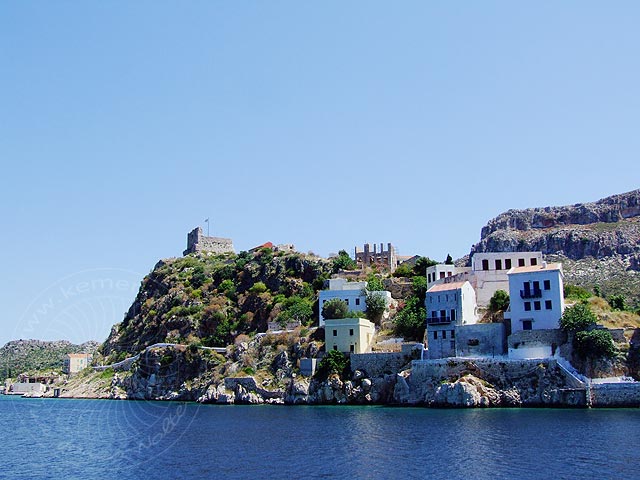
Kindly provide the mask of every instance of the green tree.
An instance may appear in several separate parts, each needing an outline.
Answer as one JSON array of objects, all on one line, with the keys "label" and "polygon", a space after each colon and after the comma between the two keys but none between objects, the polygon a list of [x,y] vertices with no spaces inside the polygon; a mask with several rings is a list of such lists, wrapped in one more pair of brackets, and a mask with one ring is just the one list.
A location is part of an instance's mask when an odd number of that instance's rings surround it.
[{"label": "green tree", "polygon": [[405,306],[398,312],[394,320],[395,326],[395,333],[405,338],[405,340],[411,340],[422,341],[424,336],[426,313],[423,302],[421,303],[417,297],[414,296],[407,299]]},{"label": "green tree", "polygon": [[417,259],[417,260],[413,269],[415,274],[416,275],[426,277],[426,271],[428,267],[432,266],[437,265],[436,261],[432,260],[428,257],[421,257]]},{"label": "green tree", "polygon": [[286,298],[283,303],[283,309],[278,318],[278,320],[282,325],[291,320],[298,320],[305,325],[313,316],[313,304],[311,300],[307,298],[303,298],[299,296],[291,296],[293,297]]},{"label": "green tree", "polygon": [[352,270],[356,269],[357,263],[349,255],[345,250],[340,250],[337,256],[332,259],[333,267],[334,274],[340,270]]},{"label": "green tree", "polygon": [[616,349],[611,335],[608,330],[603,330],[595,329],[588,331],[579,331],[575,334],[573,346],[576,352],[582,357],[599,358],[613,358],[616,354]]},{"label": "green tree", "polygon": [[347,303],[340,299],[336,298],[325,301],[322,307],[322,315],[324,319],[338,319],[345,318],[348,311]]},{"label": "green tree", "polygon": [[322,359],[318,368],[318,375],[326,377],[331,374],[337,374],[344,378],[348,375],[350,368],[350,364],[349,359],[341,352],[336,350],[332,350],[327,352],[323,359]]},{"label": "green tree", "polygon": [[497,290],[491,298],[489,302],[489,310],[494,313],[501,311],[505,311],[509,306],[510,298],[507,292],[503,290]]},{"label": "green tree", "polygon": [[447,265],[452,265],[454,264],[453,259],[449,253],[446,258],[445,263]]},{"label": "green tree", "polygon": [[379,291],[367,291],[365,299],[367,316],[369,319],[377,323],[379,322],[387,306],[385,296],[379,293]]},{"label": "green tree", "polygon": [[426,277],[422,276],[415,276],[412,281],[412,285],[413,295],[417,297],[420,304],[424,305],[425,297],[426,299],[427,285],[427,281]]},{"label": "green tree", "polygon": [[367,278],[367,290],[370,291],[380,291],[384,290],[384,286],[381,279],[377,275],[373,274],[370,274]]},{"label": "green tree", "polygon": [[579,303],[566,308],[560,320],[560,328],[566,331],[576,332],[585,330],[596,324],[597,319],[587,304]]}]

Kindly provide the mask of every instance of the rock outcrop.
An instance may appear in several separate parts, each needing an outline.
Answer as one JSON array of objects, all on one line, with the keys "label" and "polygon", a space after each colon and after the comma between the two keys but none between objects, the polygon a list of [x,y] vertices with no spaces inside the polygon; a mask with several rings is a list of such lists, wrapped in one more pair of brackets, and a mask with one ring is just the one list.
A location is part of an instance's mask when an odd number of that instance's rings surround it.
[{"label": "rock outcrop", "polygon": [[624,194],[616,195],[595,202],[559,207],[534,208],[522,210],[510,210],[489,221],[482,230],[480,242],[472,247],[471,256],[476,252],[513,251],[540,251],[554,261],[560,261],[564,264],[565,282],[591,288],[597,285],[605,295],[619,293],[640,302],[640,190],[635,190]]}]

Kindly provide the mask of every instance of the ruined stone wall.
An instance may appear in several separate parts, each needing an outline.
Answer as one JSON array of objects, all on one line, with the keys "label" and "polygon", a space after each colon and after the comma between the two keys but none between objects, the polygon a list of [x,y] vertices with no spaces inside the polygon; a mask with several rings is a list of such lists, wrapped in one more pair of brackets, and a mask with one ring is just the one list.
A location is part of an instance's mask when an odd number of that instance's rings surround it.
[{"label": "ruined stone wall", "polygon": [[637,407],[640,403],[640,382],[622,382],[620,383],[613,383],[591,384],[590,391],[591,407]]},{"label": "ruined stone wall", "polygon": [[228,238],[203,236],[201,227],[198,227],[187,234],[187,249],[182,253],[186,255],[197,252],[210,252],[215,254],[234,253],[234,249],[232,240]]},{"label": "ruined stone wall", "polygon": [[365,372],[369,378],[374,377],[381,377],[387,374],[394,374],[398,372],[411,361],[411,356],[404,353],[388,352],[382,353],[351,354],[351,371],[359,370]]}]

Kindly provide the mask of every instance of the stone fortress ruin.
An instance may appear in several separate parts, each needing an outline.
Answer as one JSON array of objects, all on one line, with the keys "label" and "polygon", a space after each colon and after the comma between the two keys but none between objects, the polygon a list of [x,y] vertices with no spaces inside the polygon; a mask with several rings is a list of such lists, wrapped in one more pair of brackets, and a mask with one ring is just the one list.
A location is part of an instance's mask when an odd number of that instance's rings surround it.
[{"label": "stone fortress ruin", "polygon": [[206,252],[216,254],[231,253],[235,253],[233,245],[232,239],[226,238],[206,236],[204,235],[201,227],[197,227],[187,234],[187,248],[183,253],[185,256],[192,253],[199,252]]}]

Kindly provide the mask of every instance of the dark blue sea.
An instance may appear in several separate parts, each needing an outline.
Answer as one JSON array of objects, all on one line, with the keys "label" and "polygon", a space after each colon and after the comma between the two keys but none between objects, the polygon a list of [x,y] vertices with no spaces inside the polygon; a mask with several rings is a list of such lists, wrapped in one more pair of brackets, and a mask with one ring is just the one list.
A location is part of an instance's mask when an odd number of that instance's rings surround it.
[{"label": "dark blue sea", "polygon": [[640,409],[573,410],[543,409],[442,410],[418,408],[350,407],[214,406],[185,403],[55,399],[28,399],[0,396],[0,413],[3,423],[1,447],[0,478],[167,479],[189,478],[296,479],[333,478],[392,479],[640,479]]}]

